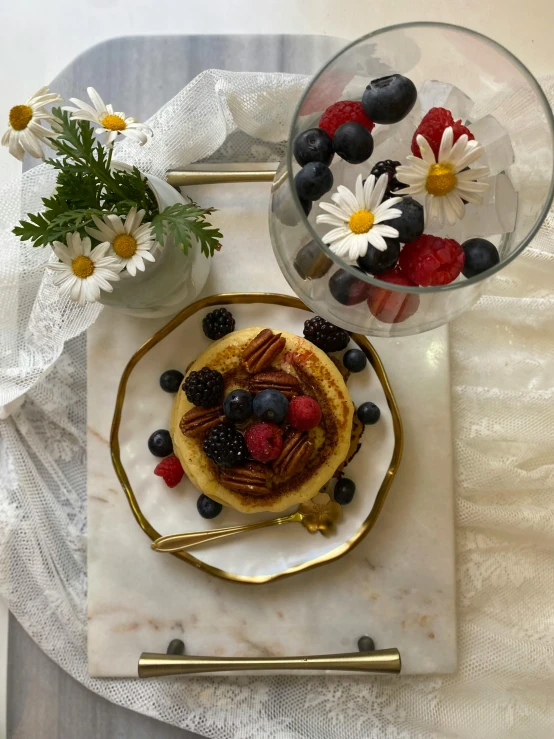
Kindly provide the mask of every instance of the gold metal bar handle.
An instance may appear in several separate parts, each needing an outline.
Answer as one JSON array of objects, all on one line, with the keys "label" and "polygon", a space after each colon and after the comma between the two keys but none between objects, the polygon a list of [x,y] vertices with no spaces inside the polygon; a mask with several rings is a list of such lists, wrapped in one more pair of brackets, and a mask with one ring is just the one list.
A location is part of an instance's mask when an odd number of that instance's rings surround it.
[{"label": "gold metal bar handle", "polygon": [[207,673],[266,670],[314,670],[352,672],[362,672],[372,674],[399,674],[401,669],[401,658],[398,649],[393,648],[359,653],[361,652],[332,655],[306,656],[279,658],[219,658],[149,653],[145,652],[140,657],[138,665],[138,674],[140,678],[188,675]]},{"label": "gold metal bar handle", "polygon": [[243,171],[239,170],[169,170],[166,174],[167,180],[170,185],[177,187],[210,184],[257,182],[273,182],[277,170],[273,168],[272,169]]}]

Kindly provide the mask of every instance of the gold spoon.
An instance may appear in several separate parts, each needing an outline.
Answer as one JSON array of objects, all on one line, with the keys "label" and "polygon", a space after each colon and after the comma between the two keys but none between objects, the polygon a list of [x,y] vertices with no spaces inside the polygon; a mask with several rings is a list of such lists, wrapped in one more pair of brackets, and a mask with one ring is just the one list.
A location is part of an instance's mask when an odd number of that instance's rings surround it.
[{"label": "gold spoon", "polygon": [[222,538],[271,526],[294,522],[300,523],[311,533],[319,532],[326,536],[331,535],[335,529],[335,525],[342,517],[341,506],[335,502],[325,493],[320,493],[308,502],[300,505],[295,513],[285,516],[256,523],[204,531],[175,534],[159,537],[150,545],[153,550],[165,553],[175,552],[190,548],[197,545],[213,541]]}]

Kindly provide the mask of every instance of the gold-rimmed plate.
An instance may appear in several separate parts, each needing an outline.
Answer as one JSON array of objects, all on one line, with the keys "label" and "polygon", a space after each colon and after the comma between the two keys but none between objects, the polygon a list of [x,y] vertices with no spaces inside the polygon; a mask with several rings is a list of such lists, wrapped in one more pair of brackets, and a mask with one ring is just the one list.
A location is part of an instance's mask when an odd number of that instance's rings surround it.
[{"label": "gold-rimmed plate", "polygon": [[[202,332],[202,317],[214,307],[232,305],[237,329],[260,325],[301,334],[308,309],[298,298],[281,294],[231,293],[204,298],[184,309],[152,337],[131,357],[120,380],[110,438],[112,461],[137,522],[151,540],[166,534],[244,524],[270,518],[276,514],[247,515],[227,508],[215,519],[208,521],[199,516],[195,505],[200,492],[185,478],[173,490],[152,473],[158,460],[147,451],[147,438],[153,430],[168,427],[173,397],[160,389],[158,379],[165,369],[185,369],[210,343]],[[365,371],[349,376],[348,387],[356,406],[368,399],[381,408],[381,419],[376,425],[365,428],[359,451],[348,465],[347,473],[357,484],[355,500],[343,509],[343,517],[332,537],[313,535],[297,524],[269,528],[196,548],[191,553],[184,551],[173,555],[208,573],[228,580],[256,584],[268,582],[328,563],[346,554],[368,534],[378,517],[399,464],[402,451],[402,427],[399,412],[383,366],[375,350],[366,337],[353,333],[351,341],[364,351],[369,361]],[[145,547],[144,556],[167,556],[158,554]]]}]

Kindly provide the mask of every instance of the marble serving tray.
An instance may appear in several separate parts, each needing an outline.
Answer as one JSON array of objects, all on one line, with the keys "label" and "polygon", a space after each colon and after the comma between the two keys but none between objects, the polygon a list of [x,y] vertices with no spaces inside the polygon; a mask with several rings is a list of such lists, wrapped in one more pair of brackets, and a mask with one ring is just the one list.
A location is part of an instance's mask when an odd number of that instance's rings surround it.
[{"label": "marble serving tray", "polygon": [[[379,517],[370,533],[353,551],[337,561],[279,581],[255,586],[221,580],[173,558],[150,551],[145,533],[137,525],[111,463],[109,437],[119,380],[131,355],[167,321],[136,319],[106,309],[88,332],[88,645],[90,674],[99,677],[136,677],[140,652],[165,652],[170,639],[183,638],[189,654],[223,657],[286,657],[303,654],[325,654],[355,651],[359,636],[370,634],[378,649],[397,647],[402,655],[402,674],[447,673],[456,670],[456,648],[452,442],[450,426],[450,383],[447,328],[403,339],[371,339],[387,371],[403,419],[404,443],[402,462]],[[219,208],[213,219],[225,235],[225,245],[214,261],[205,294],[259,290],[291,294],[272,255],[267,224],[268,184],[249,184],[234,188],[215,185],[187,189],[192,198]]]}]

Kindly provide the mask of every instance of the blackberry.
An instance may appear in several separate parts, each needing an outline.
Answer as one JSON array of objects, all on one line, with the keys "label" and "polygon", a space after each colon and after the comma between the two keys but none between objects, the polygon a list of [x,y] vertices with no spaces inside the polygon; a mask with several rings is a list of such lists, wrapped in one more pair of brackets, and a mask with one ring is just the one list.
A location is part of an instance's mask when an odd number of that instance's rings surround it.
[{"label": "blackberry", "polygon": [[192,371],[186,378],[184,384],[184,388],[187,399],[196,406],[207,407],[212,407],[220,404],[224,385],[223,376],[218,371],[205,367],[198,371]]},{"label": "blackberry", "polygon": [[396,168],[401,165],[402,162],[388,159],[377,162],[371,170],[371,174],[375,176],[377,181],[381,175],[385,173],[389,175],[389,183],[385,193],[385,198],[390,197],[392,193],[402,189],[407,186],[404,184],[399,182],[396,177]]},{"label": "blackberry", "polygon": [[212,340],[217,340],[234,331],[235,327],[235,321],[231,313],[224,308],[219,308],[207,314],[202,321],[202,327],[205,335]]},{"label": "blackberry", "polygon": [[304,322],[304,337],[316,346],[326,352],[332,352],[344,350],[349,342],[349,334],[344,330],[328,322],[320,316],[317,316]]},{"label": "blackberry", "polygon": [[242,434],[232,425],[223,423],[210,430],[205,439],[203,445],[204,453],[214,462],[218,465],[224,467],[232,467],[246,462],[249,457],[249,453],[247,447],[246,442]]}]

